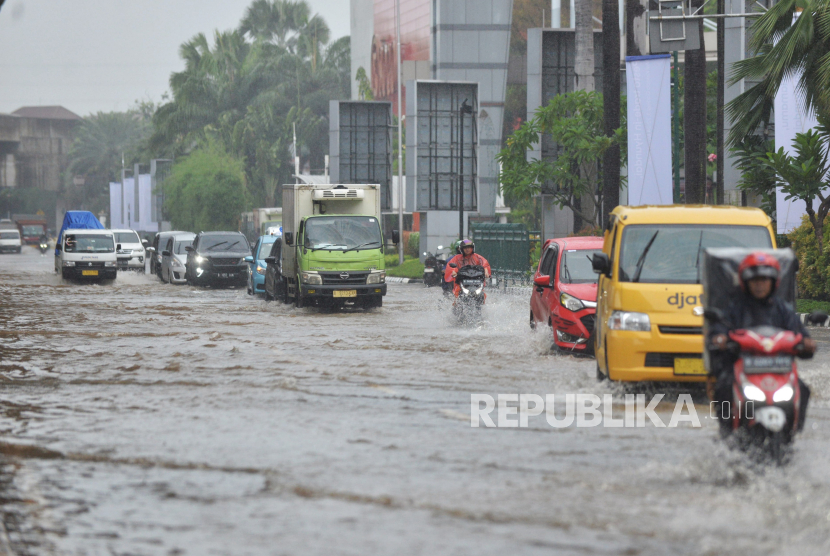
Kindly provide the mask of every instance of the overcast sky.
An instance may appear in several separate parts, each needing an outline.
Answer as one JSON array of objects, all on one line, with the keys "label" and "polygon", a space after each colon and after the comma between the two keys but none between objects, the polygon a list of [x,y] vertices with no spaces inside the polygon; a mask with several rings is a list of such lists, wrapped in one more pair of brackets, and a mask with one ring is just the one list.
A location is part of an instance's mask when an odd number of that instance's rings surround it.
[{"label": "overcast sky", "polygon": [[[212,37],[214,29],[229,30],[237,26],[251,0],[7,0],[0,11],[0,113],[9,113],[22,106],[43,105],[61,105],[82,116],[97,112],[126,110],[138,99],[159,101],[168,87],[170,73],[184,68],[178,53],[179,45],[201,31]],[[313,11],[322,15],[332,30],[332,38],[349,35],[349,0],[307,0]]]}]

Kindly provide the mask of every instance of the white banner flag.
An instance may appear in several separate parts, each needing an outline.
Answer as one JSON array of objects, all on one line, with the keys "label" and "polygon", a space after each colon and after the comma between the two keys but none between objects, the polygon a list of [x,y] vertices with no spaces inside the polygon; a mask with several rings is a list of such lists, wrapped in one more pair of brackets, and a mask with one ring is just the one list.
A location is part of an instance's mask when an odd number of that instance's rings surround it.
[{"label": "white banner flag", "polygon": [[[774,100],[775,138],[775,150],[783,147],[785,152],[794,155],[793,146],[796,133],[803,133],[818,125],[814,113],[806,114],[803,105],[803,96],[798,94],[796,90],[797,84],[801,76],[800,74],[784,78]],[[778,187],[776,191],[776,216],[777,232],[785,235],[801,225],[802,218],[806,213],[806,202],[795,199],[787,200],[782,188]],[[813,207],[817,209],[820,200],[815,199]]]},{"label": "white banner flag", "polygon": [[670,69],[670,54],[626,57],[626,70],[628,138],[628,205],[665,205],[673,203],[672,182],[672,159]]}]

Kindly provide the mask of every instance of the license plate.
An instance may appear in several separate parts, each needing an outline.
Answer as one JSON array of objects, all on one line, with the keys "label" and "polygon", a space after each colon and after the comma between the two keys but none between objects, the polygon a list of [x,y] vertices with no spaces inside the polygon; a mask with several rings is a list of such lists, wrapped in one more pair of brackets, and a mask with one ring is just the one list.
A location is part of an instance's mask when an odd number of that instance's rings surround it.
[{"label": "license plate", "polygon": [[339,291],[333,291],[333,297],[357,297],[357,291],[355,290],[343,290]]},{"label": "license plate", "polygon": [[706,372],[702,358],[674,358],[674,375],[705,375]]},{"label": "license plate", "polygon": [[787,373],[791,371],[792,367],[793,357],[788,355],[769,356],[757,355],[745,355],[743,359],[744,372],[748,374],[759,373]]},{"label": "license plate", "polygon": [[232,273],[220,273],[218,276],[221,278],[234,278],[236,275]]},{"label": "license plate", "polygon": [[82,273],[83,276],[96,276],[98,275],[98,271],[96,270],[83,270]]},{"label": "license plate", "polygon": [[432,268],[425,268],[424,271],[426,273],[433,273],[434,271],[434,269]]}]

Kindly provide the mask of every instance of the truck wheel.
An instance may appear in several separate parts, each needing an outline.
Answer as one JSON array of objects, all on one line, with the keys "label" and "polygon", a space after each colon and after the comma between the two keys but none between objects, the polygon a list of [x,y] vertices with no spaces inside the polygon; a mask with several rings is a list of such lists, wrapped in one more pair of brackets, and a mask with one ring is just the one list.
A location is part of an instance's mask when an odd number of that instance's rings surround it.
[{"label": "truck wheel", "polygon": [[299,309],[304,308],[304,300],[302,294],[301,289],[298,281],[298,285],[295,290],[294,301],[295,307]]},{"label": "truck wheel", "polygon": [[288,288],[287,281],[280,276],[279,282],[277,287],[278,289],[278,294],[279,298],[283,304],[289,304],[288,292]]}]

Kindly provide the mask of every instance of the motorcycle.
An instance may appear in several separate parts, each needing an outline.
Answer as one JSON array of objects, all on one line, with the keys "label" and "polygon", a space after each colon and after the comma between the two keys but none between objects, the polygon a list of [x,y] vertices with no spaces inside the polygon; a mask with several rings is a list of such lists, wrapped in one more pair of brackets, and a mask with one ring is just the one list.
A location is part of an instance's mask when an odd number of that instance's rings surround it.
[{"label": "motorcycle", "polygon": [[481,317],[481,309],[485,302],[486,296],[483,291],[486,280],[486,274],[483,266],[477,265],[466,265],[460,268],[453,262],[448,265],[458,271],[454,281],[459,285],[459,292],[453,307],[453,314],[460,323],[474,323],[479,321]]},{"label": "motorcycle", "polygon": [[41,253],[41,255],[45,255],[45,254],[49,247],[47,242],[40,242],[39,245],[39,249]]},{"label": "motorcycle", "polygon": [[446,260],[440,258],[440,251],[444,247],[439,245],[438,248],[439,251],[434,254],[427,252],[424,253],[425,258],[423,278],[425,287],[431,287],[444,283],[443,277],[444,269],[446,264]]},{"label": "motorcycle", "polygon": [[[758,447],[776,462],[781,462],[785,453],[786,446],[790,444],[804,417],[800,413],[801,391],[795,358],[809,359],[813,356],[803,350],[803,335],[768,325],[730,331],[725,349],[737,356],[733,366],[734,378],[731,401],[724,401],[723,414],[729,417],[728,433],[738,433],[738,440],[743,447]],[[714,309],[706,309],[703,317],[712,322],[725,322],[721,311]],[[809,322],[824,322],[828,316],[815,312],[807,318]],[[716,350],[715,346],[710,345],[709,350]]]}]

